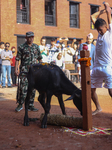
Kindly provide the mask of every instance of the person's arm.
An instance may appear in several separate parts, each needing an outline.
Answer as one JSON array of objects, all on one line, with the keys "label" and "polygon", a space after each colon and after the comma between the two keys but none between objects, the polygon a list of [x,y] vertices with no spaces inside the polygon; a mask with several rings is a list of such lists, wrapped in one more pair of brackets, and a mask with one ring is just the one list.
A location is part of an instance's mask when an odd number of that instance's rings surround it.
[{"label": "person's arm", "polygon": [[45,50],[45,48],[42,50],[40,50],[41,55]]},{"label": "person's arm", "polygon": [[91,19],[93,23],[94,25],[95,23],[97,19],[97,17],[98,19],[100,15],[106,12],[106,10],[104,9],[102,10],[101,10],[97,12],[95,12],[95,13],[91,15]]},{"label": "person's arm", "polygon": [[10,60],[13,58],[12,51],[10,51],[9,57],[9,61]]},{"label": "person's arm", "polygon": [[19,65],[19,61],[17,59],[15,62],[15,75],[18,76],[19,74],[19,68],[18,70]]},{"label": "person's arm", "polygon": [[3,60],[7,59],[6,58],[3,50],[1,53],[1,59]]},{"label": "person's arm", "polygon": [[5,54],[3,50],[1,53],[1,59],[4,60],[10,60],[9,56],[5,56]]},{"label": "person's arm", "polygon": [[111,24],[111,9],[108,3],[106,2],[105,1],[104,5],[107,15],[108,24]]},{"label": "person's arm", "polygon": [[21,60],[22,58],[22,49],[20,45],[18,48],[17,54],[15,60],[15,75],[18,76],[19,74],[19,61],[23,61]]},{"label": "person's arm", "polygon": [[47,57],[49,54],[49,50],[47,48]]}]

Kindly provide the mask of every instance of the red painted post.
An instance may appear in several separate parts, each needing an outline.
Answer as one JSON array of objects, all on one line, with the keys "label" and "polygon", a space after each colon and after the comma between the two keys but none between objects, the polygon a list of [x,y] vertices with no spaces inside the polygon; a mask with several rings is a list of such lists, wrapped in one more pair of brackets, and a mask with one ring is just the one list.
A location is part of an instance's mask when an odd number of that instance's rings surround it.
[{"label": "red painted post", "polygon": [[[85,61],[81,61],[81,79],[82,95],[82,104],[83,120],[83,130],[88,130],[88,131],[92,129],[92,117],[91,102],[91,87],[90,72],[90,67],[86,66],[87,60],[83,60]],[[89,54],[90,55],[88,50],[84,50],[80,51],[80,57],[83,58],[89,58]]]}]

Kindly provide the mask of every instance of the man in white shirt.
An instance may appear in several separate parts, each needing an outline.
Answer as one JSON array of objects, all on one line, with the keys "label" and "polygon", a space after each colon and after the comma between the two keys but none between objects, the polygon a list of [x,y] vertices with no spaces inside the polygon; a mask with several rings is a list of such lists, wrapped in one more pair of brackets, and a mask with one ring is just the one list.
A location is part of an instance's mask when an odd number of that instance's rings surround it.
[{"label": "man in white shirt", "polygon": [[[96,92],[96,88],[101,88],[102,86],[103,81],[105,81],[104,87],[108,89],[109,94],[112,98],[112,57],[111,53],[112,47],[112,31],[111,14],[111,9],[108,3],[106,2],[104,2],[104,7],[106,8],[102,10],[95,13],[91,16],[91,18],[98,32],[98,36],[97,40],[96,49],[95,61],[91,76],[92,99],[96,107],[96,109],[93,113],[93,115],[94,115],[102,111],[101,107],[100,106]],[[102,18],[98,18],[101,14],[105,13],[106,11],[108,23],[109,24],[109,28],[108,30],[106,22]]]}]

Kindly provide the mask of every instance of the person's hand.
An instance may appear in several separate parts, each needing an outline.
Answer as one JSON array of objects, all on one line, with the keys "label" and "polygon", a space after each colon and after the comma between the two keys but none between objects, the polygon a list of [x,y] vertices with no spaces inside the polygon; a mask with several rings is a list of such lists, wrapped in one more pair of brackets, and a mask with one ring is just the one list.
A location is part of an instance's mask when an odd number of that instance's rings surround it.
[{"label": "person's hand", "polygon": [[73,39],[73,42],[76,42],[76,39]]},{"label": "person's hand", "polygon": [[9,56],[6,56],[5,59],[10,61],[10,60]]},{"label": "person's hand", "polygon": [[107,2],[105,2],[104,5],[105,7],[109,6],[110,7],[109,3]]},{"label": "person's hand", "polygon": [[110,6],[108,2],[105,2],[104,5],[106,12],[109,8],[110,10]]},{"label": "person's hand", "polygon": [[49,51],[49,49],[50,48],[46,47],[46,50]]},{"label": "person's hand", "polygon": [[15,69],[15,75],[18,76],[19,74],[19,70],[17,69]]}]

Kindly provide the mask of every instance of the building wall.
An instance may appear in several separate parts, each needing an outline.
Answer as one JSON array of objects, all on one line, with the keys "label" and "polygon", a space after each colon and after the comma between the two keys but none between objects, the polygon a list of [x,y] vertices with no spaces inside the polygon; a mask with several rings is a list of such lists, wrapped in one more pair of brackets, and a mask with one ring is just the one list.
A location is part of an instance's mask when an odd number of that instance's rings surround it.
[{"label": "building wall", "polygon": [[[11,46],[17,46],[17,37],[13,34],[26,35],[24,34],[28,31],[33,31],[35,34],[35,43],[40,44],[40,40],[42,36],[48,36],[65,37],[69,37],[73,38],[74,37],[79,38],[83,38],[82,42],[84,42],[86,39],[86,35],[91,32],[94,36],[94,39],[96,39],[98,34],[97,35],[97,31],[95,30],[90,29],[90,7],[89,3],[92,4],[101,5],[100,9],[102,9],[104,8],[103,3],[102,5],[103,0],[80,0],[81,3],[79,4],[80,8],[80,12],[79,16],[80,20],[80,28],[70,28],[69,25],[69,1],[65,0],[58,0],[56,1],[57,5],[57,13],[56,11],[57,19],[57,25],[56,27],[52,26],[45,26],[45,15],[44,8],[45,3],[44,0],[30,0],[30,24],[17,24],[16,21],[16,0],[0,0],[0,23],[1,21],[0,28],[0,41],[9,42],[11,43]],[[108,0],[109,3],[112,8],[112,0]],[[106,19],[105,16],[103,15],[101,16],[105,19]],[[71,0],[73,1],[75,0]]]}]

